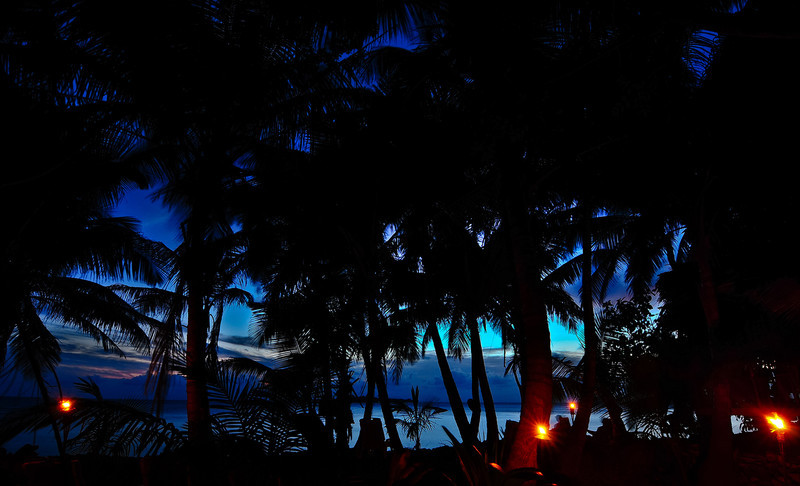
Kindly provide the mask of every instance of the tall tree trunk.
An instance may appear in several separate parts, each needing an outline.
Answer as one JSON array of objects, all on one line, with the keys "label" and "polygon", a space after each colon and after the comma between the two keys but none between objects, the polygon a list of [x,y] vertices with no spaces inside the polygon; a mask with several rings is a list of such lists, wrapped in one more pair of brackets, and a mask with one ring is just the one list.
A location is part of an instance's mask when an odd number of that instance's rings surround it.
[{"label": "tall tree trunk", "polygon": [[187,281],[188,294],[186,356],[187,429],[189,446],[191,450],[187,473],[189,486],[211,486],[213,482],[213,464],[215,459],[211,452],[211,426],[208,396],[208,381],[206,359],[206,343],[208,331],[209,317],[208,309],[205,307],[203,294],[199,291],[197,281],[192,278]]},{"label": "tall tree trunk", "polygon": [[334,410],[335,409],[332,385],[332,370],[330,364],[330,360],[329,356],[326,356],[325,365],[324,364],[325,374],[323,380],[323,397],[324,408],[321,414],[325,417],[325,432],[327,445],[329,446],[334,444],[335,415]]},{"label": "tall tree trunk", "polygon": [[373,396],[376,389],[378,393],[378,399],[384,420],[385,426],[389,440],[390,447],[394,450],[398,450],[402,449],[402,444],[393,415],[382,364],[382,359],[373,351],[368,354],[369,358],[365,358],[365,370],[367,375],[368,391],[368,395],[363,418],[367,420],[372,419],[374,399]]},{"label": "tall tree trunk", "polygon": [[506,189],[506,216],[520,312],[518,351],[521,355],[522,402],[518,429],[514,436],[505,464],[506,470],[538,466],[537,454],[540,439],[536,437],[538,425],[548,426],[552,407],[552,362],[549,327],[546,308],[542,293],[537,287],[541,282],[533,264],[532,251],[535,247],[527,219],[527,208],[524,203],[519,179],[510,174]]},{"label": "tall tree trunk", "polygon": [[592,292],[592,242],[591,223],[592,213],[590,204],[584,203],[583,211],[582,246],[582,269],[581,304],[584,333],[583,375],[577,413],[572,429],[569,442],[561,458],[561,470],[567,474],[576,473],[579,468],[595,396],[599,339],[597,335],[594,317],[594,304]]},{"label": "tall tree trunk", "polygon": [[550,350],[550,340],[546,308],[540,295],[531,288],[523,288],[518,292],[529,297],[523,300],[522,337],[519,349],[522,356],[520,372],[522,384],[522,398],[519,427],[514,437],[505,465],[508,470],[527,467],[538,467],[537,453],[540,440],[536,436],[538,426],[549,427],[550,414],[552,407],[552,360]]},{"label": "tall tree trunk", "polygon": [[487,429],[487,440],[490,451],[499,439],[499,431],[494,403],[489,384],[480,338],[478,322],[472,315],[467,318],[470,333],[471,355],[473,366],[473,375],[477,378],[479,385],[486,415]]},{"label": "tall tree trunk", "polygon": [[210,439],[210,415],[208,397],[208,380],[206,369],[205,357],[208,321],[208,313],[204,306],[203,297],[196,289],[194,285],[190,284],[188,295],[186,358],[187,425],[189,441],[196,444],[206,444]]},{"label": "tall tree trunk", "polygon": [[468,405],[471,411],[471,416],[470,423],[471,433],[475,436],[477,441],[480,426],[481,410],[480,386],[479,377],[480,374],[476,360],[471,360],[471,397],[468,401]]},{"label": "tall tree trunk", "polygon": [[[374,405],[375,386],[375,382],[373,377],[374,373],[373,369],[371,353],[368,349],[362,350],[362,355],[364,362],[364,369],[366,373],[367,383],[367,390],[365,400],[363,418],[365,420],[370,420],[372,417]],[[366,344],[363,348],[367,348]]]},{"label": "tall tree trunk", "polygon": [[379,399],[390,446],[393,451],[400,451],[403,447],[398,431],[396,422],[393,415],[390,398],[388,394],[386,380],[383,371],[383,366],[381,366],[377,373],[376,384]]},{"label": "tall tree trunk", "polygon": [[336,423],[336,447],[340,449],[345,449],[349,448],[350,431],[352,431],[352,422],[350,381],[349,368],[349,361],[340,359],[337,363],[338,385],[335,398],[338,415]]},{"label": "tall tree trunk", "polygon": [[402,443],[397,429],[397,425],[394,419],[386,382],[384,361],[385,349],[383,341],[384,337],[381,329],[382,325],[377,306],[377,298],[371,297],[366,303],[368,311],[368,328],[370,329],[371,355],[371,365],[372,375],[371,379],[374,383],[378,393],[378,398],[384,420],[390,446],[393,450],[398,450],[402,449]]},{"label": "tall tree trunk", "polygon": [[706,459],[701,471],[700,484],[704,486],[716,484],[733,484],[735,478],[733,472],[733,435],[730,417],[732,408],[729,379],[724,360],[721,355],[718,342],[719,310],[711,266],[711,245],[701,216],[698,226],[700,235],[695,254],[699,272],[699,294],[705,317],[707,322],[710,370],[706,384],[706,389],[711,395],[710,440]]},{"label": "tall tree trunk", "polygon": [[477,438],[472,434],[468,419],[458,390],[450,368],[438,328],[435,323],[430,323],[427,331],[431,337],[434,347],[443,382],[457,427],[463,443],[469,445],[473,444]]}]

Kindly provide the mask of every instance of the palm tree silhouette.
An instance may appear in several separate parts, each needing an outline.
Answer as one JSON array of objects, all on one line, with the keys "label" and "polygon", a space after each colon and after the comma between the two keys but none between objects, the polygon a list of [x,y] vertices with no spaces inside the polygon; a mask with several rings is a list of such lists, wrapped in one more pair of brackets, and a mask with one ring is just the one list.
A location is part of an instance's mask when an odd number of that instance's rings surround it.
[{"label": "palm tree silhouette", "polygon": [[[10,35],[4,41],[2,59],[8,66],[0,93],[5,108],[3,116],[13,121],[0,137],[10,155],[2,184],[5,230],[2,237],[2,322],[0,326],[0,366],[11,365],[33,381],[47,406],[51,406],[52,386],[60,387],[56,373],[61,348],[45,324],[51,322],[72,326],[92,337],[104,350],[123,355],[120,344],[129,343],[143,352],[150,345],[143,327],[152,323],[98,281],[133,278],[155,283],[162,279],[149,242],[139,236],[134,219],[110,217],[110,211],[126,188],[144,182],[133,165],[119,162],[132,148],[123,134],[127,125],[123,117],[110,113],[105,102],[120,102],[119,97],[87,62],[82,49],[58,25],[62,18],[45,8],[23,9],[14,7],[4,21]],[[64,453],[64,445],[56,433],[59,452]],[[21,49],[7,49],[13,45],[26,46]]]},{"label": "palm tree silhouette", "polygon": [[435,406],[430,402],[419,403],[419,387],[412,387],[411,392],[412,399],[410,404],[403,401],[394,402],[393,409],[404,417],[398,420],[406,433],[408,438],[415,441],[415,449],[420,449],[420,439],[423,432],[433,427],[436,415],[445,412],[446,410]]}]

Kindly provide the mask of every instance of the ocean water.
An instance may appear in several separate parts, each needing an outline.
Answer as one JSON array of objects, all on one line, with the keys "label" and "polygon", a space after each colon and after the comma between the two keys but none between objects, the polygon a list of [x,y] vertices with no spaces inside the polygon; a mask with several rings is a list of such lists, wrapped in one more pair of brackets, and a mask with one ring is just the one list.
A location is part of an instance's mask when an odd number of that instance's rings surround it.
[{"label": "ocean water", "polygon": [[[435,403],[447,411],[435,416],[434,427],[423,432],[420,443],[423,448],[433,448],[452,445],[443,428],[444,426],[458,438],[456,423],[448,403]],[[0,445],[10,454],[27,444],[38,446],[37,453],[41,456],[57,455],[57,450],[50,427],[35,432],[23,433]],[[181,428],[185,426],[186,420],[185,401],[166,401],[162,414],[163,418]],[[506,420],[519,421],[520,403],[497,403],[496,408],[497,419],[501,432],[505,429]],[[0,397],[0,417],[10,410],[27,407],[36,404],[36,399]],[[359,420],[363,415],[363,405],[355,402],[351,408],[354,420],[350,445],[354,446],[359,433]],[[569,411],[565,403],[553,406],[550,425],[555,425],[557,415],[569,417]],[[598,415],[591,415],[589,429],[594,430],[600,425],[602,417]],[[405,447],[413,448],[414,442],[406,437],[401,427],[399,431]],[[481,416],[479,436],[482,440],[486,434],[485,416]],[[381,409],[376,405],[372,413],[374,418],[382,418]]]},{"label": "ocean water", "polygon": [[[434,426],[421,434],[421,447],[430,449],[442,446],[452,445],[450,440],[443,428],[445,427],[458,438],[458,430],[449,403],[435,403],[435,405],[448,410],[435,416]],[[520,413],[520,403],[498,403],[495,404],[498,426],[502,434],[506,426],[506,421],[519,421]],[[354,416],[353,435],[350,442],[351,448],[355,443],[359,433],[358,421],[363,415],[363,409],[361,404],[354,404],[351,408]],[[555,404],[552,409],[550,419],[550,426],[555,425],[558,415],[570,418],[568,404]],[[601,425],[602,415],[593,414],[590,418],[589,430],[595,430]],[[486,425],[485,416],[481,415],[478,438],[482,440],[486,438]],[[398,426],[398,431],[405,447],[413,448],[414,442],[406,437],[402,428]],[[383,420],[380,408],[376,406],[373,412],[373,417]]]}]

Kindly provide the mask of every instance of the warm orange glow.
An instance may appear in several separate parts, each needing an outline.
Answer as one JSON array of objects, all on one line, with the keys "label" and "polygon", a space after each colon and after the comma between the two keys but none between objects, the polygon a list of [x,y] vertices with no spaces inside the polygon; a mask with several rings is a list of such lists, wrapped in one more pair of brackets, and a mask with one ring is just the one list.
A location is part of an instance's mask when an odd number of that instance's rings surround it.
[{"label": "warm orange glow", "polygon": [[572,411],[576,410],[577,406],[578,405],[574,402],[570,402],[569,405],[570,410]]},{"label": "warm orange glow", "polygon": [[63,412],[68,412],[72,411],[73,407],[73,404],[71,400],[67,399],[63,399],[59,401],[59,409]]},{"label": "warm orange glow", "polygon": [[779,431],[785,429],[786,425],[782,418],[775,413],[771,416],[767,416],[767,420],[775,427],[770,430],[772,431]]},{"label": "warm orange glow", "polygon": [[537,428],[536,438],[544,440],[548,440],[548,429],[546,426],[540,425]]}]

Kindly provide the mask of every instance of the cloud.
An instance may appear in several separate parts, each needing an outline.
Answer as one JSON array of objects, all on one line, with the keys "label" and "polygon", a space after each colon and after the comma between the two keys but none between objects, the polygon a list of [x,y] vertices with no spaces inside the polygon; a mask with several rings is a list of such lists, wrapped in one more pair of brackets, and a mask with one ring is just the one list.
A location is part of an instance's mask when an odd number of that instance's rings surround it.
[{"label": "cloud", "polygon": [[218,356],[221,358],[245,357],[263,363],[268,366],[272,367],[276,365],[279,359],[278,358],[279,353],[272,349],[266,348],[258,347],[248,342],[243,344],[241,340],[237,339],[235,343],[225,340],[225,337],[220,337]]},{"label": "cloud", "polygon": [[[125,358],[104,351],[100,345],[78,331],[61,326],[48,326],[58,339],[62,348],[62,362],[58,368],[59,381],[67,393],[75,393],[74,384],[80,378],[90,377],[97,382],[106,398],[144,397],[146,376],[150,358],[129,346],[121,346],[125,354]],[[391,381],[388,385],[390,396],[394,398],[410,398],[410,391],[413,386],[419,386],[422,401],[448,402],[448,399],[435,354],[431,352],[417,362],[405,365],[402,376],[397,384]],[[519,391],[513,376],[504,374],[510,354],[501,348],[487,348],[484,353],[484,359],[494,400],[498,403],[519,401]],[[275,366],[279,359],[274,350],[256,346],[249,337],[223,335],[220,339],[219,350],[220,358],[246,357],[270,366]],[[462,359],[448,358],[453,377],[463,402],[471,397],[472,362],[468,354]],[[185,399],[185,382],[181,376],[174,376],[168,399]],[[573,351],[554,351],[554,355],[569,359],[576,364],[582,353]],[[359,363],[354,363],[354,376],[360,377],[356,387],[357,393],[366,381]],[[56,394],[55,383],[51,383]]]}]

